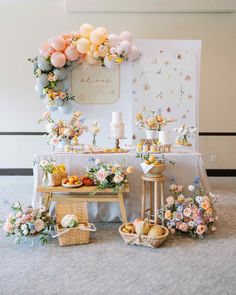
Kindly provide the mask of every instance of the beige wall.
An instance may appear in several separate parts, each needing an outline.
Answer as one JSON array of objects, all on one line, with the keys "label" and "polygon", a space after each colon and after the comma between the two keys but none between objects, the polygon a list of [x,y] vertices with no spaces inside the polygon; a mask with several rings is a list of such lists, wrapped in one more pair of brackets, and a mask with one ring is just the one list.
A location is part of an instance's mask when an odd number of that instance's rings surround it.
[{"label": "beige wall", "polygon": [[[38,45],[49,37],[65,31],[77,30],[81,23],[88,22],[98,26],[105,26],[112,32],[119,32],[126,29],[132,32],[135,38],[180,39],[202,39],[202,55],[200,101],[200,131],[236,131],[236,120],[234,115],[236,106],[236,13],[230,13],[104,13],[66,13],[64,0],[13,0],[9,1],[0,0],[0,34],[1,38],[0,55],[1,59],[0,68],[0,131],[42,131],[42,127],[37,124],[37,120],[45,108],[34,91],[34,80],[30,66],[26,61],[28,57],[32,57],[37,54]],[[204,155],[207,167],[212,168],[236,168],[235,152],[236,148],[236,137],[205,137],[200,139],[200,148]],[[15,137],[11,137],[9,146],[6,136],[0,136],[0,167],[31,167],[32,154],[44,148],[44,144],[34,137],[27,139],[27,153],[21,156],[21,160],[3,155],[7,150],[12,154],[24,150],[25,142]],[[212,163],[209,159],[211,154],[217,155],[216,162]],[[27,116],[23,115],[28,108]],[[13,143],[17,141],[17,146]]]}]

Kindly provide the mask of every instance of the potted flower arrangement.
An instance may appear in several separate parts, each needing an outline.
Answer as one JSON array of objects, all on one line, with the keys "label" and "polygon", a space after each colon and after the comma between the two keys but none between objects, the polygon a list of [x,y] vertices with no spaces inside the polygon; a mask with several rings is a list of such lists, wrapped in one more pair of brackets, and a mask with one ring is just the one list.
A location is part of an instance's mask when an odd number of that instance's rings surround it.
[{"label": "potted flower arrangement", "polygon": [[183,195],[183,186],[179,186],[173,183],[170,187],[171,196],[167,197],[165,206],[159,210],[159,216],[170,231],[172,233],[178,232],[187,234],[191,236],[191,237],[202,238],[207,232],[216,230],[215,223],[218,217],[214,208],[214,204],[218,197],[212,194],[208,194],[200,185],[200,179],[201,178],[197,177],[193,185],[189,185],[188,188],[191,194],[189,197]]},{"label": "potted flower arrangement", "polygon": [[95,182],[93,183],[97,186],[96,189],[90,194],[93,195],[100,190],[108,189],[112,189],[115,193],[123,189],[124,188],[128,181],[127,179],[127,175],[133,173],[134,169],[132,166],[126,167],[127,166],[123,163],[119,164],[117,162],[116,164],[108,163],[101,162],[100,159],[92,159],[93,164],[94,163],[93,167],[89,168],[87,168],[87,176]]},{"label": "potted flower arrangement", "polygon": [[161,132],[164,126],[168,125],[166,124],[173,121],[172,119],[166,118],[163,116],[162,116],[160,112],[157,115],[155,110],[153,110],[147,115],[145,115],[140,112],[136,115],[136,124],[140,129],[144,129],[146,133],[146,138],[150,140],[153,140],[158,138],[158,133],[156,132]]},{"label": "potted flower arrangement", "polygon": [[66,145],[70,145],[72,139],[77,138],[83,134],[87,129],[87,126],[83,125],[83,120],[81,117],[81,113],[78,111],[73,114],[73,115],[70,121],[67,123],[62,120],[58,120],[58,122],[55,122],[52,118],[50,113],[48,112],[44,113],[43,117],[38,121],[40,122],[45,121],[49,122],[46,125],[46,130],[48,134],[46,135],[47,143],[54,147],[59,145],[59,146],[62,150]]},{"label": "potted flower arrangement", "polygon": [[143,171],[147,177],[161,177],[166,167],[166,164],[167,162],[172,165],[175,165],[175,162],[170,160],[169,162],[162,153],[160,157],[158,156],[150,155],[149,153],[145,155],[141,154],[137,154],[136,157],[143,159],[142,160],[141,166],[143,170]]},{"label": "potted flower arrangement", "polygon": [[52,226],[54,225],[54,220],[52,219],[44,206],[39,207],[38,209],[34,209],[31,207],[25,207],[19,202],[15,202],[11,207],[13,212],[8,216],[4,225],[4,230],[8,236],[16,236],[15,243],[20,244],[18,243],[24,242],[25,239],[31,239],[37,236],[39,236],[40,241],[44,244],[48,242],[47,238]]},{"label": "potted flower arrangement", "polygon": [[187,146],[192,146],[192,145],[189,141],[189,140],[193,135],[197,133],[198,129],[194,127],[193,126],[189,127],[184,124],[178,128],[174,128],[174,131],[178,134],[175,141],[176,141],[176,145]]}]

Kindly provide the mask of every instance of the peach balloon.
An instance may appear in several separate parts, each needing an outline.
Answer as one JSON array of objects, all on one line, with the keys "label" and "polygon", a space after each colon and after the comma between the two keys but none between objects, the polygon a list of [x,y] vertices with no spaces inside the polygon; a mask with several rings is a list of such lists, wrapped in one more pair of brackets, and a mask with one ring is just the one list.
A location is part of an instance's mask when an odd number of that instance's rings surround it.
[{"label": "peach balloon", "polygon": [[56,50],[59,51],[63,51],[65,49],[66,45],[66,43],[63,37],[59,36],[55,37],[54,37],[51,42],[52,47]]},{"label": "peach balloon", "polygon": [[100,31],[106,36],[108,36],[108,31],[103,27],[97,27],[96,30]]},{"label": "peach balloon", "polygon": [[90,34],[94,29],[92,25],[90,24],[82,24],[80,27],[79,31],[81,35],[81,37],[83,37],[88,38]]},{"label": "peach balloon", "polygon": [[58,51],[54,52],[51,56],[51,62],[54,67],[58,67],[59,68],[64,66],[66,62],[66,58],[64,54]]},{"label": "peach balloon", "polygon": [[74,61],[78,59],[79,57],[79,52],[77,51],[78,50],[70,46],[69,46],[65,49],[64,53],[67,59],[67,60],[72,61]]},{"label": "peach balloon", "polygon": [[97,60],[90,56],[86,56],[86,60],[88,64],[93,65],[97,64],[99,62]]},{"label": "peach balloon", "polygon": [[106,37],[104,33],[98,30],[94,30],[90,35],[90,40],[92,44],[96,45],[100,45],[105,41]]},{"label": "peach balloon", "polygon": [[48,57],[52,54],[54,50],[53,49],[48,43],[44,43],[40,46],[39,51],[40,55],[47,58]]},{"label": "peach balloon", "polygon": [[88,51],[90,47],[90,43],[88,39],[82,38],[80,38],[77,42],[76,47],[79,53],[86,54]]}]

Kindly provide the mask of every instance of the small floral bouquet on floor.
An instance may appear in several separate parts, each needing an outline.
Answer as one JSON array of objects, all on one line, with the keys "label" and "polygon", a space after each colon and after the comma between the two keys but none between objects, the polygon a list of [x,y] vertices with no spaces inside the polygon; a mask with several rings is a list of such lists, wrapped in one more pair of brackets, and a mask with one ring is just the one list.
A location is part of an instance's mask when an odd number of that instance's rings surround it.
[{"label": "small floral bouquet on floor", "polygon": [[47,243],[47,239],[51,228],[54,224],[54,220],[52,219],[44,206],[42,206],[38,209],[34,209],[31,207],[25,207],[19,202],[15,202],[11,207],[13,212],[8,216],[4,225],[4,230],[8,236],[16,236],[15,243],[19,244],[24,241],[25,238],[31,239],[36,236],[39,236],[42,243],[43,244]]},{"label": "small floral bouquet on floor", "polygon": [[137,113],[135,122],[138,127],[138,128],[148,130],[154,130],[161,131],[165,125],[166,126],[169,122],[173,122],[173,119],[169,118],[165,118],[161,113],[160,110],[157,114],[155,110],[151,110],[149,114],[146,115],[141,113],[142,112]]},{"label": "small floral bouquet on floor", "polygon": [[91,160],[94,164],[94,166],[90,168],[87,168],[87,174],[90,179],[92,179],[97,187],[91,194],[92,197],[97,192],[106,189],[111,189],[115,192],[119,192],[120,191],[124,188],[128,181],[127,179],[127,175],[133,173],[134,169],[135,168],[131,166],[127,167],[124,163],[119,164],[117,163],[114,164],[101,162],[100,159],[91,159]]},{"label": "small floral bouquet on floor", "polygon": [[208,194],[204,189],[200,187],[200,178],[198,177],[194,180],[194,185],[189,185],[188,188],[191,194],[189,197],[186,197],[182,194],[183,190],[183,186],[172,184],[170,187],[171,196],[167,197],[166,201],[167,203],[164,207],[159,210],[159,216],[167,227],[168,227],[171,233],[175,233],[176,231],[190,235],[191,237],[195,237],[202,238],[209,230],[214,231],[216,230],[215,223],[218,218],[216,215],[216,211],[214,208],[214,204],[217,200],[217,196],[210,193]]},{"label": "small floral bouquet on floor", "polygon": [[58,120],[57,122],[53,120],[50,113],[49,112],[45,112],[39,122],[47,121],[46,127],[46,131],[48,134],[46,135],[47,143],[51,145],[51,146],[55,146],[65,139],[69,144],[71,140],[75,138],[77,139],[80,136],[87,130],[87,125],[86,127],[83,123],[84,120],[81,117],[81,113],[78,111],[73,114],[73,115],[71,119],[68,123],[62,120]]}]

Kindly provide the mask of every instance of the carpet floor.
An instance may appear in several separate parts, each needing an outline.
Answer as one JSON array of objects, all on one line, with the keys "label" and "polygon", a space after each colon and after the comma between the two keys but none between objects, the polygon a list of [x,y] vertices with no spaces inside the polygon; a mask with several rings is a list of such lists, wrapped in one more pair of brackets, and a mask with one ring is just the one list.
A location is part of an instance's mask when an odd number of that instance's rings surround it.
[{"label": "carpet floor", "polygon": [[[92,294],[101,295],[152,294],[165,295],[173,294],[188,295],[197,294],[201,295],[210,294],[218,295],[227,294],[236,294],[236,282],[235,278],[236,268],[236,178],[209,178],[212,186],[212,191],[223,194],[218,203],[219,219],[216,232],[201,240],[196,240],[186,237],[172,235],[161,248],[155,249],[133,246],[126,246],[120,237],[118,231],[119,224],[113,223],[97,224],[98,230],[92,237],[92,242],[87,245],[64,247],[60,247],[56,239],[50,240],[48,245],[42,246],[38,243],[33,246],[26,244],[15,246],[11,238],[6,238],[1,229],[0,240],[0,295],[62,295],[87,295]],[[0,181],[0,218],[4,218],[9,210],[9,203],[20,200],[24,203],[30,203],[33,189],[33,178],[28,176],[24,177],[11,177],[1,176]]]}]

